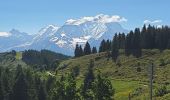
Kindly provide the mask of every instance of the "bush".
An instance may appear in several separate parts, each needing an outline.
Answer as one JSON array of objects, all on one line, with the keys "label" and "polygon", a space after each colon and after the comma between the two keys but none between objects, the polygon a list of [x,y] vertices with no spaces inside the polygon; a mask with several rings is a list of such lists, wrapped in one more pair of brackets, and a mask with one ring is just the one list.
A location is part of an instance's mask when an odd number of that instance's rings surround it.
[{"label": "bush", "polygon": [[166,64],[164,59],[160,59],[160,66],[165,66]]},{"label": "bush", "polygon": [[79,74],[80,72],[80,70],[79,66],[75,66],[72,70],[72,72],[76,78]]},{"label": "bush", "polygon": [[155,91],[155,96],[162,96],[168,93],[167,87],[165,85],[158,87]]},{"label": "bush", "polygon": [[141,72],[141,68],[139,67],[137,67],[137,72]]},{"label": "bush", "polygon": [[131,97],[138,96],[144,92],[143,88],[141,87],[136,88],[131,94]]}]

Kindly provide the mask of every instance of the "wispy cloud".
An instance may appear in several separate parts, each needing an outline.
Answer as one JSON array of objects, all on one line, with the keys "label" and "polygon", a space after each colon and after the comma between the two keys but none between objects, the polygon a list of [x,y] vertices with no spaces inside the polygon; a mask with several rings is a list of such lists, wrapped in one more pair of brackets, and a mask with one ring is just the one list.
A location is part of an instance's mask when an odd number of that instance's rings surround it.
[{"label": "wispy cloud", "polygon": [[7,32],[0,32],[0,37],[4,36],[2,37],[7,37],[11,34]]},{"label": "wispy cloud", "polygon": [[118,23],[123,22],[127,22],[127,19],[118,15],[113,15],[113,16],[101,14],[94,16],[82,17],[78,19],[70,19],[66,21],[66,24],[71,24],[78,25],[88,21],[96,21],[104,23],[116,22],[120,22]]},{"label": "wispy cloud", "polygon": [[152,20],[154,21],[148,20],[146,20],[142,23],[147,24],[158,24],[162,22],[162,20]]}]

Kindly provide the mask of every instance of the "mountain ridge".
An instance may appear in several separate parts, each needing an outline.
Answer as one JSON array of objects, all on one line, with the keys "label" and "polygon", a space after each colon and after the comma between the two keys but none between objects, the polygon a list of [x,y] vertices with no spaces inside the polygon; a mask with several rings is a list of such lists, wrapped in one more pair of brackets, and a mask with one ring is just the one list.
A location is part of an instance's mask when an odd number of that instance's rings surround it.
[{"label": "mountain ridge", "polygon": [[[16,35],[17,40],[15,41],[19,41],[18,44],[12,45],[11,47],[11,45],[7,47],[0,46],[4,48],[3,50],[1,49],[0,51],[18,50],[19,51],[30,49],[40,50],[43,49],[47,49],[61,53],[72,55],[74,54],[74,49],[76,44],[79,44],[83,46],[88,41],[89,41],[94,44],[91,46],[95,46],[98,47],[102,39],[112,39],[115,33],[127,33],[128,31],[121,26],[120,22],[126,21],[126,19],[118,16],[112,16],[100,14],[101,15],[99,15],[92,17],[84,17],[77,19],[70,19],[65,22],[61,27],[59,27],[55,25],[49,25],[39,30],[39,32],[35,35],[27,35],[29,34],[22,32],[24,33],[14,30],[11,31],[14,33],[20,34],[19,35]],[[10,40],[11,35],[5,38],[7,38]],[[20,41],[18,40],[23,40],[23,39],[27,41]],[[21,37],[20,36],[21,33],[22,34]],[[2,38],[1,36],[0,39]]]}]

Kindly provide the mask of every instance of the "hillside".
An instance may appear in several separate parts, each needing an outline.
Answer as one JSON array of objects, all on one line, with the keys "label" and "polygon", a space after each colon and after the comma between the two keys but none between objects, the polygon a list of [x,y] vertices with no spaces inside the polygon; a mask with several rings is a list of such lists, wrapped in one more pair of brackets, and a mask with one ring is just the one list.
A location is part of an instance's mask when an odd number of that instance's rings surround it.
[{"label": "hillside", "polygon": [[[42,79],[40,80],[45,80],[48,82],[49,77],[55,77],[58,79],[62,74],[65,75],[73,70],[79,70],[76,72],[79,72],[77,77],[76,78],[77,87],[81,86],[86,72],[89,65],[89,61],[92,60],[94,61],[94,71],[96,76],[99,70],[102,74],[102,75],[107,77],[110,79],[115,90],[115,94],[114,96],[115,100],[127,100],[129,95],[131,95],[131,99],[134,100],[148,100],[149,96],[149,67],[152,61],[154,64],[154,91],[163,85],[168,89],[169,92],[170,88],[170,74],[169,76],[170,70],[170,50],[165,50],[161,52],[159,50],[153,49],[155,50],[143,50],[143,56],[139,58],[136,58],[132,56],[126,57],[128,56],[124,56],[124,54],[123,50],[120,50],[120,55],[118,59],[118,63],[117,64],[113,62],[111,58],[107,59],[106,52],[88,55],[80,57],[74,58],[68,58],[64,60],[61,60],[59,65],[55,71],[51,69],[47,69],[39,70],[32,65],[28,65],[23,61],[22,60],[22,56],[23,52],[18,52],[17,51],[16,56],[14,52],[2,53],[0,55],[0,68],[5,67],[9,69],[12,74],[14,69],[14,72],[18,65],[20,65],[26,68],[31,68],[31,73],[35,73],[30,77],[35,78],[36,75]],[[170,96],[170,92],[160,97],[159,96],[153,97],[157,100],[168,100]],[[45,65],[39,65],[39,67],[43,67]]]},{"label": "hillside", "polygon": [[[87,70],[89,64],[89,60],[94,60],[94,69],[95,73],[97,73],[99,69],[101,73],[105,76],[109,77],[112,81],[113,86],[116,90],[116,92],[115,96],[116,100],[127,100],[128,98],[129,93],[135,96],[132,98],[135,100],[138,98],[140,100],[147,99],[149,94],[149,85],[148,87],[149,81],[149,73],[151,62],[155,63],[154,64],[154,89],[155,89],[161,85],[166,83],[167,87],[170,87],[170,74],[169,76],[170,70],[170,50],[166,50],[162,52],[159,52],[161,51],[154,49],[156,50],[143,50],[143,56],[139,58],[136,58],[132,56],[126,57],[128,56],[124,56],[124,52],[120,50],[121,55],[118,59],[118,64],[115,64],[112,60],[107,58],[105,52],[97,54],[94,54],[76,58],[70,59],[62,62],[58,68],[58,73],[60,74],[69,72],[75,68],[79,68],[80,72],[77,78],[77,80],[82,81],[83,77]],[[138,91],[137,93],[134,91]]]}]

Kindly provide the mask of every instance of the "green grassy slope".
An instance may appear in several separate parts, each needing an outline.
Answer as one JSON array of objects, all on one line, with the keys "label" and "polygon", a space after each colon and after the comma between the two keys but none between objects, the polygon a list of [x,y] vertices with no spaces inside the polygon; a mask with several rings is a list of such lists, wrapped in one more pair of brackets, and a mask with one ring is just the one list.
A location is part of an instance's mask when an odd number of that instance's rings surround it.
[{"label": "green grassy slope", "polygon": [[[80,74],[77,78],[78,80],[82,80],[87,70],[87,67],[89,63],[89,60],[94,60],[95,65],[94,69],[95,73],[97,73],[99,69],[100,70],[104,76],[108,76],[112,81],[113,85],[116,90],[115,99],[118,100],[127,100],[129,94],[135,94],[132,99],[136,100],[143,100],[148,99],[149,92],[148,87],[149,89],[148,83],[149,85],[149,69],[151,62],[153,62],[155,67],[154,68],[154,88],[155,88],[161,84],[170,84],[170,50],[166,50],[162,52],[158,50],[143,50],[143,56],[140,58],[136,58],[132,56],[127,57],[125,56],[123,51],[121,51],[121,55],[120,55],[119,59],[121,66],[116,65],[111,59],[108,60],[105,54],[106,53],[94,54],[85,56],[77,58],[70,59],[62,62],[58,68],[58,71],[59,75],[60,75],[64,73],[68,73],[77,65],[80,69]],[[141,93],[136,94],[134,93],[137,88],[141,88]],[[141,72],[136,71],[139,67],[141,70]]]}]

